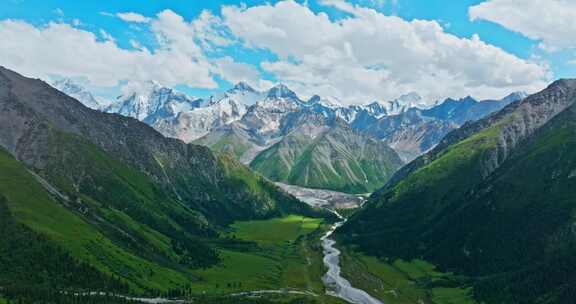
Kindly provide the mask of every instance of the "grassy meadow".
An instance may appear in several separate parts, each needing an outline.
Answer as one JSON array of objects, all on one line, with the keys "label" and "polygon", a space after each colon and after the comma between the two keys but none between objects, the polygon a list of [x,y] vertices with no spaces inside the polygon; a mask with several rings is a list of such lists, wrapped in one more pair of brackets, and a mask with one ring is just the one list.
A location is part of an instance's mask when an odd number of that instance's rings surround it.
[{"label": "grassy meadow", "polygon": [[471,304],[476,303],[471,296],[472,288],[464,288],[458,278],[449,273],[438,272],[433,265],[421,260],[416,260],[408,262],[403,260],[385,261],[345,248],[343,252],[341,263],[343,271],[343,276],[349,280],[353,286],[363,289],[388,304],[417,304],[421,303],[440,304]]},{"label": "grassy meadow", "polygon": [[235,222],[230,228],[227,235],[229,239],[252,246],[239,246],[235,248],[225,244],[219,251],[222,261],[219,265],[207,269],[193,272],[200,280],[192,284],[192,291],[197,294],[223,295],[248,291],[267,290],[290,290],[310,293],[309,298],[321,303],[344,303],[337,299],[326,296],[321,278],[325,271],[322,260],[322,251],[319,240],[326,226],[321,219],[309,218],[297,215],[290,215],[285,217],[266,220]]}]

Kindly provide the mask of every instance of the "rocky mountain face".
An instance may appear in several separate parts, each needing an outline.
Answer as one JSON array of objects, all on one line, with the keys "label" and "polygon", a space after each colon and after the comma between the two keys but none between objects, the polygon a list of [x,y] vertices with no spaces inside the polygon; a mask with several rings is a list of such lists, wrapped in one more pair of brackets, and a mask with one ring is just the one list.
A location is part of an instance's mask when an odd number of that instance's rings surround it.
[{"label": "rocky mountain face", "polygon": [[[90,264],[104,276],[112,273],[133,288],[157,288],[189,281],[191,277],[187,269],[210,266],[219,259],[211,245],[218,237],[221,226],[235,220],[264,218],[289,213],[317,215],[316,211],[282,191],[274,185],[226,155],[218,156],[205,147],[185,143],[177,139],[167,138],[149,126],[133,118],[93,110],[41,81],[27,78],[0,67],[0,199],[10,212],[12,218],[43,240],[47,240],[82,262]],[[170,102],[180,100],[164,90],[164,96],[158,99]],[[133,114],[149,113],[143,107]],[[166,285],[166,277],[170,277],[170,284]]]},{"label": "rocky mountain face", "polygon": [[[225,92],[206,99],[195,99],[151,82],[146,91],[123,94],[118,102],[108,107],[104,111],[117,113],[144,121],[166,136],[206,145],[215,150],[229,152],[245,164],[249,164],[264,151],[281,142],[291,133],[313,132],[299,117],[311,114],[323,116],[324,129],[329,126],[328,121],[341,121],[354,130],[354,137],[371,138],[381,141],[396,151],[404,162],[410,161],[432,148],[448,133],[469,121],[474,121],[502,108],[511,102],[524,97],[517,93],[500,100],[479,102],[469,97],[459,100],[448,99],[434,106],[428,106],[418,94],[410,93],[388,102],[374,102],[363,105],[344,106],[337,98],[314,96],[307,100],[300,99],[297,94],[284,85],[280,84],[264,92],[258,91],[242,82]],[[358,177],[347,174],[344,178],[351,178],[349,185],[337,187],[343,189],[353,184],[355,189],[373,189],[376,184],[371,182],[364,187],[358,188]],[[320,186],[311,179],[306,179],[308,185]],[[386,146],[381,154],[390,155]],[[382,176],[387,177],[389,173],[386,169]],[[276,176],[260,171],[268,177]],[[377,186],[387,181],[382,179]],[[315,136],[311,133],[305,137]],[[390,168],[397,167],[391,164]]]},{"label": "rocky mountain face", "polygon": [[296,114],[293,120],[299,120],[292,124],[296,126],[279,141],[257,155],[250,165],[254,170],[275,181],[314,188],[330,189],[343,192],[358,193],[368,193],[379,187],[401,166],[402,162],[396,153],[383,142],[370,138],[355,131],[347,124],[339,119],[330,120],[320,114],[309,112]]},{"label": "rocky mountain face", "polygon": [[102,110],[105,112],[114,113],[129,117],[132,117],[151,125],[162,119],[171,118],[182,112],[191,110],[200,106],[203,101],[199,99],[187,96],[170,88],[164,87],[154,82],[149,82],[130,90],[117,98],[117,101]]},{"label": "rocky mountain face", "polygon": [[449,99],[429,109],[411,108],[404,111],[397,115],[383,117],[377,120],[369,118],[359,119],[353,122],[354,127],[375,138],[383,140],[399,153],[403,160],[407,162],[430,150],[449,132],[458,128],[467,122],[473,122],[503,108],[512,102],[527,97],[522,93],[514,93],[500,100],[492,100],[478,101],[470,97],[463,98],[459,100]]},{"label": "rocky mountain face", "polygon": [[559,80],[541,92],[515,102],[479,121],[465,124],[459,129],[451,132],[433,149],[399,170],[385,187],[373,194],[368,203],[337,233],[342,240],[360,246],[365,252],[383,257],[410,259],[424,259],[446,270],[462,275],[463,284],[471,284],[479,301],[490,303],[559,303],[570,302],[574,295],[572,266],[576,261],[576,235],[573,228],[576,211],[576,194],[571,189],[576,186],[576,80]]}]

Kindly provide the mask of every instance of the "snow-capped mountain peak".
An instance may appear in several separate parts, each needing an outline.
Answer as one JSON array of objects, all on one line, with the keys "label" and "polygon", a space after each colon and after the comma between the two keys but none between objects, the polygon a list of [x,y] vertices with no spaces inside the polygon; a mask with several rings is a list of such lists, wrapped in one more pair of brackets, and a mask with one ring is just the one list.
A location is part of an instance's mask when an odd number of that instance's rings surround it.
[{"label": "snow-capped mountain peak", "polygon": [[122,95],[117,98],[117,102],[106,108],[105,111],[117,113],[147,122],[152,122],[161,117],[165,117],[172,116],[183,111],[187,111],[198,106],[198,102],[197,98],[187,96],[187,95],[170,88],[162,86],[158,83],[153,81],[146,82],[127,86]]},{"label": "snow-capped mountain peak", "polygon": [[268,99],[282,99],[280,98],[289,99],[293,99],[297,100],[298,98],[296,94],[296,93],[289,89],[286,85],[282,84],[279,84],[275,86],[268,90],[267,94],[266,94]]},{"label": "snow-capped mountain peak", "polygon": [[249,106],[253,105],[258,102],[264,98],[262,93],[256,90],[244,82],[240,82],[224,94],[220,96],[216,96],[212,98],[215,102],[210,103],[212,104],[217,103],[228,100],[233,100],[240,104],[245,106]]},{"label": "snow-capped mountain peak", "polygon": [[411,92],[403,95],[395,99],[384,104],[387,111],[387,115],[396,115],[402,113],[411,108],[425,109],[430,107],[420,95],[415,92]]},{"label": "snow-capped mountain peak", "polygon": [[75,98],[86,106],[93,109],[99,109],[104,105],[99,101],[89,92],[83,87],[72,80],[73,79],[65,78],[54,82],[52,84],[53,87],[71,97]]},{"label": "snow-capped mountain peak", "polygon": [[255,92],[257,91],[253,88],[247,83],[243,81],[240,81],[232,88],[227,92],[234,92],[232,93],[239,92]]}]

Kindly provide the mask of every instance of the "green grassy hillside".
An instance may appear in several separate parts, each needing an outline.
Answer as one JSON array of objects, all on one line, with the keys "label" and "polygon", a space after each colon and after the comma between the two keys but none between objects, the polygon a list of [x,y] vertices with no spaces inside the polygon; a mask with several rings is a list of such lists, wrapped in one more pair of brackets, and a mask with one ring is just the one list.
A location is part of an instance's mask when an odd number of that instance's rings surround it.
[{"label": "green grassy hillside", "polygon": [[230,126],[225,126],[213,131],[207,135],[192,142],[193,143],[210,147],[212,150],[223,153],[234,155],[237,159],[241,159],[246,152],[255,146],[250,140],[250,135],[244,131],[232,125]]},{"label": "green grassy hillside", "polygon": [[[501,116],[488,126],[426,157],[431,160],[402,179],[372,197],[366,207],[356,213],[338,233],[339,237],[350,244],[356,244],[367,253],[389,259],[401,258],[406,260],[423,259],[436,265],[442,270],[466,276],[472,280],[476,298],[491,303],[564,303],[573,297],[576,290],[571,283],[575,278],[569,269],[574,265],[576,249],[573,230],[573,219],[576,212],[576,168],[576,106],[571,106],[521,141],[510,153],[508,157],[491,172],[487,168],[496,151],[501,151],[504,134],[525,120],[525,113],[514,111]],[[575,95],[561,86],[561,93],[551,94],[546,92],[526,100],[535,107],[556,97],[574,101]]]},{"label": "green grassy hillside", "polygon": [[275,181],[312,188],[328,189],[351,193],[368,193],[382,186],[402,163],[397,154],[384,143],[365,137],[355,132],[348,127],[338,123],[335,123],[323,131],[315,131],[311,132],[306,128],[298,129],[285,136],[281,141],[258,155],[250,165],[254,170]]},{"label": "green grassy hillside", "polygon": [[[106,286],[139,295],[188,289],[202,280],[195,272],[225,264],[222,246],[234,246],[234,242],[225,237],[227,226],[235,221],[264,219],[292,214],[319,216],[325,215],[279,190],[276,186],[226,155],[218,156],[206,148],[163,137],[145,124],[132,119],[91,110],[40,81],[26,78],[0,67],[0,146],[0,196],[5,207],[1,213],[10,222],[3,229],[14,232],[14,239],[6,239],[0,252],[0,269],[5,270],[5,278],[0,274],[0,291],[11,278],[19,278],[18,288],[31,290],[59,283],[51,293],[66,288],[72,289],[109,290]],[[78,272],[94,272],[76,284],[70,281]],[[26,270],[19,255],[39,264]],[[55,261],[69,262],[69,269],[47,264]],[[43,247],[50,256],[42,257]]]},{"label": "green grassy hillside", "polygon": [[2,196],[2,246],[0,263],[3,270],[0,275],[4,281],[0,282],[0,286],[5,286],[9,283],[16,283],[17,287],[30,286],[44,286],[64,288],[78,288],[96,290],[112,284],[114,277],[124,291],[130,287],[136,291],[145,288],[154,288],[161,289],[185,283],[188,279],[184,274],[149,261],[117,245],[113,241],[80,217],[79,212],[71,211],[50,195],[28,170],[4,151],[0,149],[0,192]]},{"label": "green grassy hillside", "polygon": [[[323,293],[320,277],[322,273],[319,248],[314,247],[317,229],[322,220],[293,215],[277,219],[237,223],[226,229],[209,225],[193,224],[199,221],[195,213],[183,206],[173,210],[180,217],[172,219],[169,212],[163,211],[162,201],[154,195],[161,195],[145,177],[106,157],[95,146],[75,144],[77,153],[81,155],[67,171],[82,170],[84,161],[92,163],[93,157],[104,161],[91,172],[90,188],[86,188],[81,184],[77,197],[72,198],[66,190],[53,193],[47,192],[45,181],[28,170],[5,151],[0,150],[0,234],[4,236],[0,243],[0,287],[39,288],[83,290],[102,290],[146,294],[146,290],[166,291],[170,289],[189,288],[196,294],[221,294],[262,289],[278,289],[286,287]],[[260,189],[263,179],[250,174],[249,170],[242,166],[238,167],[232,158],[223,157],[223,165],[229,178],[244,180],[255,195],[271,195]],[[56,168],[48,174],[62,177],[53,186],[68,186],[67,175]],[[294,198],[281,194],[287,205],[278,215],[292,210],[289,200]],[[106,181],[106,189],[116,192],[100,195],[94,193]],[[66,149],[67,141],[76,141],[74,137],[64,137],[58,147]],[[306,267],[306,259],[315,259],[315,268]],[[100,182],[100,173],[107,173]],[[154,219],[163,213],[163,219]],[[35,267],[26,267],[31,261]],[[84,280],[75,279],[80,274]],[[130,202],[143,208],[133,207]]]}]

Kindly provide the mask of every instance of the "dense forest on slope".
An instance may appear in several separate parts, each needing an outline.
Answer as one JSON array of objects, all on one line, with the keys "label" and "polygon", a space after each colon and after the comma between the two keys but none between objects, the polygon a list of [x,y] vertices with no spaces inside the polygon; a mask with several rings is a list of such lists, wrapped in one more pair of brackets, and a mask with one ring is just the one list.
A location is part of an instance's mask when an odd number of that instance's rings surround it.
[{"label": "dense forest on slope", "polygon": [[507,107],[500,112],[449,134],[437,148],[403,168],[386,187],[374,194],[364,208],[355,215],[339,232],[339,237],[350,244],[358,245],[364,251],[381,257],[411,259],[422,258],[435,264],[444,270],[466,275],[473,279],[476,297],[490,303],[567,303],[573,300],[576,290],[573,284],[576,278],[571,270],[575,262],[576,236],[573,227],[573,220],[576,213],[576,192],[572,191],[576,185],[576,80],[557,81],[542,92]]}]

